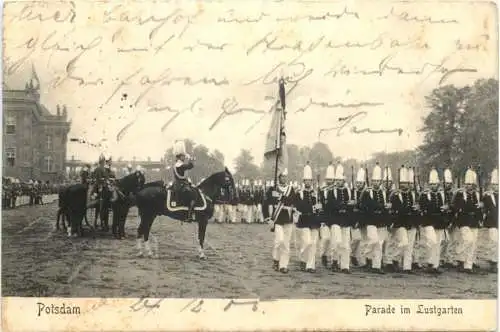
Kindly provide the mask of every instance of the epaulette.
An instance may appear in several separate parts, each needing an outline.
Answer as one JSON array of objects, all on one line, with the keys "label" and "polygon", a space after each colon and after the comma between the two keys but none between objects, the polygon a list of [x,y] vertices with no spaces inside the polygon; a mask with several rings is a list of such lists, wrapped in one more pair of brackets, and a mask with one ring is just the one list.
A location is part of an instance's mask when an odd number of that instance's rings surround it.
[{"label": "epaulette", "polygon": [[483,196],[489,195],[493,195],[495,192],[492,190],[487,190],[489,191],[485,191],[483,194]]}]

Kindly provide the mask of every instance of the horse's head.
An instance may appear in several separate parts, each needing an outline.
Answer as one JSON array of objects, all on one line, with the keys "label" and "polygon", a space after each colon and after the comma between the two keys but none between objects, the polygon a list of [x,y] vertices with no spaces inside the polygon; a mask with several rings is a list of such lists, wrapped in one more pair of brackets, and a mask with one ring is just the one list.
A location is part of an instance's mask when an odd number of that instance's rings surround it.
[{"label": "horse's head", "polygon": [[232,175],[230,171],[225,167],[224,171],[215,173],[211,175],[201,182],[198,186],[207,196],[213,198],[216,193],[220,191],[221,188],[226,189],[231,189],[232,193],[236,193],[235,183]]},{"label": "horse's head", "polygon": [[127,196],[132,193],[135,194],[142,189],[145,183],[145,176],[141,171],[137,171],[131,173],[120,179],[116,183],[114,193],[115,194]]}]

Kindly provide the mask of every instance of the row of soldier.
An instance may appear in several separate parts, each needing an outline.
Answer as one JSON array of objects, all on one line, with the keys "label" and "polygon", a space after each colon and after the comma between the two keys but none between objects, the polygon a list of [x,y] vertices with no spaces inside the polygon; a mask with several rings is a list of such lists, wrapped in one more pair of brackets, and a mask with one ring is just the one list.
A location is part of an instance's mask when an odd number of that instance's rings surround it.
[{"label": "row of soldier", "polygon": [[[351,265],[361,266],[369,271],[381,274],[398,271],[405,273],[414,273],[417,268],[435,274],[441,273],[443,266],[457,268],[460,272],[478,273],[476,261],[477,256],[478,232],[480,228],[487,228],[486,247],[490,270],[496,272],[497,267],[498,179],[498,169],[492,171],[489,191],[480,193],[477,173],[471,168],[467,169],[463,188],[455,188],[451,171],[445,168],[441,178],[435,167],[430,171],[427,188],[421,191],[416,184],[413,169],[403,166],[398,171],[398,189],[393,187],[389,168],[383,175],[381,167],[377,163],[369,180],[366,167],[358,169],[354,187],[350,188],[346,185],[343,165],[339,164],[335,167],[331,164],[326,168],[326,186],[313,188],[312,170],[309,164],[304,167],[303,186],[297,190],[288,183],[286,169],[280,173],[278,187],[267,189],[262,210],[266,221],[273,224],[274,242],[272,253],[274,269],[287,274],[290,257],[290,242],[295,229],[299,245],[298,257],[301,270],[313,273],[316,269],[317,250],[323,265],[334,271],[350,273]],[[421,248],[418,253],[415,249],[418,241]]]},{"label": "row of soldier", "polygon": [[20,179],[7,177],[2,177],[2,209],[9,209],[16,208],[19,204],[23,204],[18,199],[24,196],[29,198],[27,204],[32,205],[39,205],[43,204],[43,196],[58,193],[59,185],[52,184],[48,181],[43,183],[41,180],[35,180],[21,181]]}]

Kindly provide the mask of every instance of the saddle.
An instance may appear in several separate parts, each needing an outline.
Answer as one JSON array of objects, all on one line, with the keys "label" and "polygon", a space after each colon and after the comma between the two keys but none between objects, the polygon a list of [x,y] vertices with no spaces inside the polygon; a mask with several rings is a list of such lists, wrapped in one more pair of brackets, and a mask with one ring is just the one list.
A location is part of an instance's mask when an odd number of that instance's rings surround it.
[{"label": "saddle", "polygon": [[[189,202],[185,202],[182,197],[182,193],[174,189],[173,186],[174,185],[166,187],[167,194],[166,203],[166,208],[170,211],[174,212],[179,211],[188,211],[188,206]],[[199,189],[195,187],[190,188],[195,191],[196,195],[195,203],[194,207],[194,211],[204,211],[207,207],[207,202],[205,196]]]}]

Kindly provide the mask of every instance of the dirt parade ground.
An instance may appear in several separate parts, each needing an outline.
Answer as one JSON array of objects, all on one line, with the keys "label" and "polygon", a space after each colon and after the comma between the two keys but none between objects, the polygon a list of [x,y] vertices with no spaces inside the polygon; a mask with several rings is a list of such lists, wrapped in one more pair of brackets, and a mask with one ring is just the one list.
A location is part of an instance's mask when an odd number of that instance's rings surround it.
[{"label": "dirt parade ground", "polygon": [[[436,276],[420,273],[413,275],[394,273],[383,275],[372,274],[354,267],[350,275],[330,272],[321,266],[319,259],[317,274],[310,274],[299,271],[296,248],[292,239],[290,274],[282,274],[272,270],[271,249],[273,236],[268,225],[256,224],[208,224],[206,250],[208,259],[203,261],[197,259],[194,232],[196,224],[185,224],[162,217],[156,219],[152,232],[158,240],[159,258],[138,258],[135,239],[137,210],[133,208],[129,214],[126,226],[127,238],[121,241],[112,239],[111,234],[97,233],[96,237],[70,238],[63,232],[55,230],[56,202],[40,206],[27,206],[2,212],[2,296],[96,297],[129,297],[232,298],[368,298],[377,299],[400,298],[440,298],[460,299],[497,298],[497,278],[496,274],[468,275],[447,269],[442,275]],[[480,265],[485,265],[480,244],[478,255]],[[484,242],[484,232],[480,232],[480,243]]]}]

